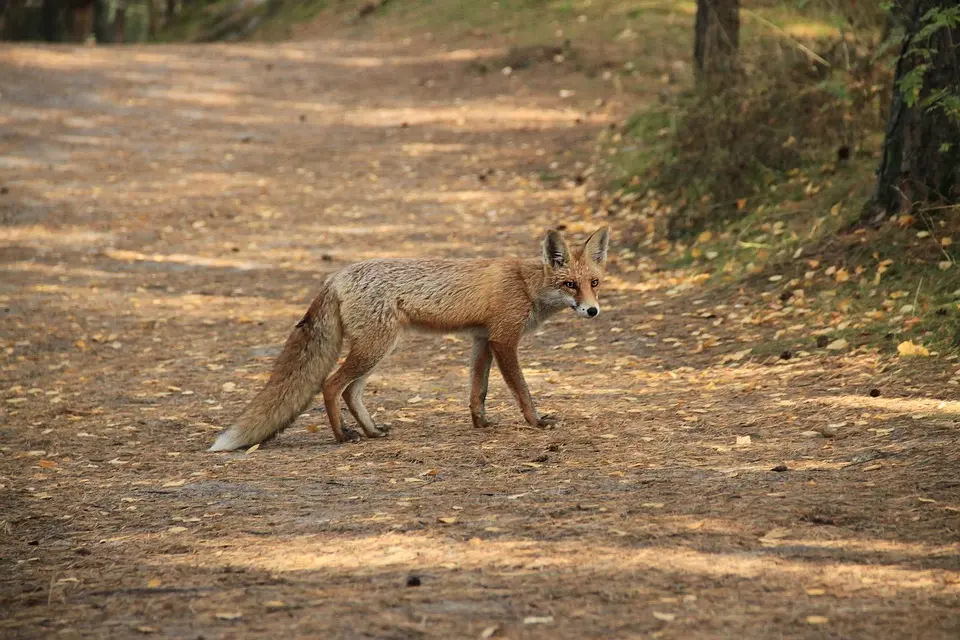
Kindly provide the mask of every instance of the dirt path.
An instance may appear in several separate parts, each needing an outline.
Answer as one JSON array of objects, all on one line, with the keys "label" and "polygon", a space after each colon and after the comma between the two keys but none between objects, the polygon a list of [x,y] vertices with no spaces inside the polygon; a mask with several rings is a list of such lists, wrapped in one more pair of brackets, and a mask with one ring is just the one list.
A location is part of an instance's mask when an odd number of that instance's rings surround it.
[{"label": "dirt path", "polygon": [[719,637],[954,638],[960,635],[960,497],[955,361],[934,360],[928,369],[905,372],[867,355],[764,354],[762,340],[791,318],[771,297],[722,299],[680,274],[653,273],[649,262],[616,255],[598,320],[559,316],[526,342],[521,356],[538,405],[565,418],[553,431],[526,429],[499,378],[492,383],[490,412],[500,423],[486,432],[472,429],[466,407],[468,343],[462,339],[411,335],[368,385],[369,402],[394,429],[389,439],[336,447],[319,408],[277,440],[250,454],[207,454],[203,450],[264,380],[272,358],[326,272],[347,262],[374,256],[531,254],[544,227],[563,223],[575,235],[593,227],[575,180],[540,181],[541,172],[572,178],[618,107],[585,116],[600,89],[583,77],[535,69],[521,76],[470,74],[466,54],[392,44],[327,41],[309,44],[103,49],[0,48],[0,348],[0,602],[3,637],[473,637]]}]

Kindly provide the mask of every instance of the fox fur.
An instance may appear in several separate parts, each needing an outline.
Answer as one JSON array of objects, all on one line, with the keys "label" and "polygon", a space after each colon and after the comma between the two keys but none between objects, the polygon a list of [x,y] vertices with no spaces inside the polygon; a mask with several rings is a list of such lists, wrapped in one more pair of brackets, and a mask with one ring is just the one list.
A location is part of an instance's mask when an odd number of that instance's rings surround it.
[{"label": "fox fur", "polygon": [[[608,250],[608,230],[601,227],[582,245],[571,248],[559,232],[551,230],[543,240],[539,259],[374,259],[353,264],[331,274],[288,338],[266,385],[250,402],[231,427],[219,435],[209,451],[227,451],[265,442],[290,425],[321,390],[331,428],[338,443],[355,437],[342,426],[340,403],[341,396],[363,433],[370,438],[386,435],[384,428],[376,425],[361,400],[365,381],[378,363],[391,352],[404,329],[472,333],[470,412],[475,427],[486,427],[485,405],[490,368],[494,358],[526,421],[533,426],[548,426],[555,418],[537,413],[519,363],[517,349],[521,336],[563,308],[572,308],[583,318],[599,314],[598,289],[603,276]],[[349,346],[345,361],[331,376],[345,341]]]}]

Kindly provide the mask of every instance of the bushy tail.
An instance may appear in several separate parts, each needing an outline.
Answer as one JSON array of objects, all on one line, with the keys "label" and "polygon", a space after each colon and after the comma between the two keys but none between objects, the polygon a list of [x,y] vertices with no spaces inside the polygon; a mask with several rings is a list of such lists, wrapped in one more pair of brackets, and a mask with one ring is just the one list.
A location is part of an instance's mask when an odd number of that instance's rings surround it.
[{"label": "bushy tail", "polygon": [[249,404],[230,428],[218,436],[208,451],[226,451],[261,443],[273,437],[290,425],[307,406],[320,389],[336,363],[342,343],[342,334],[339,315],[339,303],[332,291],[325,285],[288,338],[266,385]]}]

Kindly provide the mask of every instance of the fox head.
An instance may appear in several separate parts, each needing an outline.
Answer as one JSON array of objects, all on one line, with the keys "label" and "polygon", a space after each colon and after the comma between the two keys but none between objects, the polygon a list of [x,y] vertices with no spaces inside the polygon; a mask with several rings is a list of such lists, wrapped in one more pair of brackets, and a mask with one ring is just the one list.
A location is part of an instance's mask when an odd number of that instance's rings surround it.
[{"label": "fox head", "polygon": [[550,287],[550,299],[563,306],[572,307],[580,317],[596,317],[599,313],[598,290],[603,277],[607,257],[609,236],[607,227],[603,227],[592,234],[583,245],[571,249],[559,231],[551,230],[542,242],[542,258],[548,278],[547,286]]}]

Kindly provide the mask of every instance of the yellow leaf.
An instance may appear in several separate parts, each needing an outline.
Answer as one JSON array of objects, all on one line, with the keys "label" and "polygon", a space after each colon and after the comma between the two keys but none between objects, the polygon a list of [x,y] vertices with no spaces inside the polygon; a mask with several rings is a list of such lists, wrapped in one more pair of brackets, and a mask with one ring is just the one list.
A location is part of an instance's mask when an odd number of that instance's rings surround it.
[{"label": "yellow leaf", "polygon": [[248,448],[245,452],[246,454],[250,454],[258,450],[259,448],[259,443]]},{"label": "yellow leaf", "polygon": [[150,579],[147,584],[148,589],[149,588],[155,588],[159,587],[163,584],[162,583],[161,579],[155,577]]},{"label": "yellow leaf", "polygon": [[708,242],[712,239],[713,235],[711,231],[704,231],[698,235],[697,242],[702,244]]},{"label": "yellow leaf", "polygon": [[826,591],[822,588],[806,588],[805,591],[807,595],[814,596],[818,596],[825,595]]},{"label": "yellow leaf", "polygon": [[736,204],[737,208],[737,210],[743,210],[745,207],[747,203],[747,199],[743,198],[737,200]]},{"label": "yellow leaf", "polygon": [[805,619],[807,623],[813,625],[818,625],[825,624],[829,622],[829,618],[822,616],[809,616]]},{"label": "yellow leaf", "polygon": [[896,222],[900,227],[904,228],[910,225],[915,221],[915,217],[906,213],[905,215],[901,215],[896,218]]},{"label": "yellow leaf", "polygon": [[38,460],[38,465],[43,468],[54,468],[58,465],[56,462],[49,460]]},{"label": "yellow leaf", "polygon": [[841,338],[830,342],[826,347],[828,350],[832,350],[837,351],[845,349],[848,347],[848,343],[845,339]]},{"label": "yellow leaf", "polygon": [[666,613],[655,611],[653,613],[653,617],[660,621],[669,622],[673,621],[676,617],[676,614],[670,613]]},{"label": "yellow leaf", "polygon": [[897,348],[898,353],[901,357],[922,356],[930,356],[929,350],[921,345],[916,345],[909,340],[900,343]]},{"label": "yellow leaf", "polygon": [[449,524],[451,525],[457,523],[458,519],[455,517],[441,517],[437,519],[441,523],[445,524]]},{"label": "yellow leaf", "polygon": [[834,276],[837,282],[844,282],[849,281],[850,277],[848,271],[842,268],[837,270]]}]

